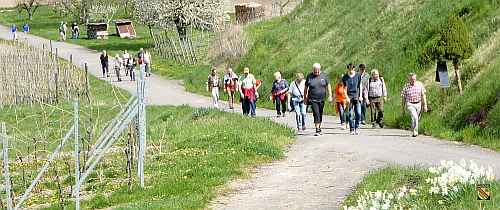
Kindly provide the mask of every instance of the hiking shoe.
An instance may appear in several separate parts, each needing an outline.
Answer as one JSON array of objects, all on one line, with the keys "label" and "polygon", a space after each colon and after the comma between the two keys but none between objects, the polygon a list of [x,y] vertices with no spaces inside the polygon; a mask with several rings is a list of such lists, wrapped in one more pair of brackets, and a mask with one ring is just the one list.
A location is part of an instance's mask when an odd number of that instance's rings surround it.
[{"label": "hiking shoe", "polygon": [[372,129],[376,129],[377,127],[377,125],[376,124],[372,124]]},{"label": "hiking shoe", "polygon": [[356,135],[359,135],[360,133],[359,129],[356,129],[355,132]]},{"label": "hiking shoe", "polygon": [[419,135],[415,134],[412,134],[412,137],[417,137]]},{"label": "hiking shoe", "polygon": [[280,118],[281,116],[282,115],[277,115],[277,118]]},{"label": "hiking shoe", "polygon": [[353,131],[352,129],[350,132],[351,135],[354,135],[355,133],[354,129]]},{"label": "hiking shoe", "polygon": [[286,117],[286,114],[284,113],[283,112],[282,117]]},{"label": "hiking shoe", "polygon": [[230,106],[230,109],[234,109],[234,107],[232,106]]},{"label": "hiking shoe", "polygon": [[365,125],[366,125],[365,121],[364,120],[359,123]]},{"label": "hiking shoe", "polygon": [[305,126],[306,125],[302,126],[302,130],[306,130],[308,128]]},{"label": "hiking shoe", "polygon": [[384,126],[384,124],[383,123],[379,123],[380,128],[383,128]]},{"label": "hiking shoe", "polygon": [[346,130],[346,124],[342,124],[341,126],[341,130]]}]

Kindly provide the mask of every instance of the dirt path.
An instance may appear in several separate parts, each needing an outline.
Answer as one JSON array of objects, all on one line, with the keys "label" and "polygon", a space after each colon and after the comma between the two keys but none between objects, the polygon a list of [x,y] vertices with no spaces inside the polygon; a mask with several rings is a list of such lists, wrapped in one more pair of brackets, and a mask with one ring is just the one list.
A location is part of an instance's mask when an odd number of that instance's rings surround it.
[{"label": "dirt path", "polygon": [[[215,198],[209,208],[234,210],[251,209],[335,209],[340,208],[343,201],[355,184],[359,182],[368,171],[392,164],[407,166],[418,164],[438,165],[441,159],[457,161],[462,159],[473,160],[480,166],[491,166],[497,175],[500,173],[500,153],[491,150],[457,142],[444,141],[421,135],[416,138],[409,137],[411,132],[389,128],[372,130],[367,126],[361,126],[361,135],[349,135],[347,131],[339,129],[338,117],[325,116],[323,128],[325,135],[317,137],[312,136],[315,130],[309,129],[299,134],[296,144],[291,146],[285,154],[286,159],[274,163],[258,166],[250,174],[251,179],[245,180],[237,180],[228,184],[234,191],[228,195]],[[154,75],[149,77],[148,104],[163,105],[177,105],[186,104],[196,107],[211,107],[211,98],[184,92],[184,88],[175,81],[168,81],[159,76]],[[88,62],[90,72],[99,78],[102,77],[98,62],[99,53],[79,46],[65,43],[53,42],[53,47],[57,48],[60,56],[67,59],[73,54],[74,63],[83,66],[84,62]],[[275,118],[275,111],[262,109],[258,109],[257,115],[294,127],[295,123],[295,116],[291,114],[284,118]],[[115,77],[105,79],[111,84],[129,91],[135,91],[135,83],[126,79],[118,84]],[[49,46],[47,40],[32,36],[23,41],[40,48],[43,43]],[[11,33],[9,28],[0,26],[0,38],[11,39]],[[312,126],[312,115],[308,114],[308,125]],[[388,100],[400,100],[397,96],[390,96]],[[223,110],[228,111],[226,102],[222,102]],[[241,109],[237,106],[234,112],[241,113]]]}]

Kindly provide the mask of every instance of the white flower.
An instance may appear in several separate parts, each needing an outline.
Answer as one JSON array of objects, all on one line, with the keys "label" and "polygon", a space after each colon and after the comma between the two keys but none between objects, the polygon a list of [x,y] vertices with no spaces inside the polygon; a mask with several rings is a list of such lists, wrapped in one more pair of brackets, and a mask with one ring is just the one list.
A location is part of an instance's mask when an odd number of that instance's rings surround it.
[{"label": "white flower", "polygon": [[375,196],[378,200],[379,199],[382,197],[382,192],[379,190],[375,192]]},{"label": "white flower", "polygon": [[439,170],[435,167],[430,167],[429,170],[430,173],[439,174]]},{"label": "white flower", "polygon": [[409,191],[411,195],[417,195],[417,190],[415,189],[410,189]]},{"label": "white flower", "polygon": [[434,186],[430,188],[429,191],[430,194],[438,194],[439,192],[439,188],[435,186]]},{"label": "white flower", "polygon": [[457,186],[453,186],[452,189],[454,192],[458,192],[459,191],[459,187]]},{"label": "white flower", "polygon": [[388,209],[389,209],[390,205],[387,203],[386,203],[382,205],[382,209],[385,209],[383,210]]},{"label": "white flower", "polygon": [[391,200],[395,197],[394,196],[392,193],[388,195],[387,198]]}]

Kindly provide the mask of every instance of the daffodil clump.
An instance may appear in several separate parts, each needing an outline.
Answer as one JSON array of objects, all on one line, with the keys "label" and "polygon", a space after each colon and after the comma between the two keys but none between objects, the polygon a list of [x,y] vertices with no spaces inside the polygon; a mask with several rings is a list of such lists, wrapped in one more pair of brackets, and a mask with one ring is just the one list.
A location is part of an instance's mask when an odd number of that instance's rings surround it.
[{"label": "daffodil clump", "polygon": [[439,194],[445,196],[455,193],[459,192],[462,185],[474,185],[481,181],[486,181],[484,180],[492,181],[496,179],[490,166],[486,171],[483,166],[479,168],[476,163],[471,160],[468,166],[465,160],[461,160],[459,164],[457,164],[452,161],[441,160],[441,166],[437,167],[430,167],[429,172],[439,175],[438,177],[430,178],[426,179],[426,182],[432,185],[428,191],[431,194]]},{"label": "daffodil clump", "polygon": [[442,160],[440,167],[430,167],[428,170],[431,177],[425,178],[425,182],[417,185],[410,185],[411,189],[405,186],[396,190],[388,191],[389,190],[366,191],[358,197],[356,206],[344,206],[344,210],[358,210],[401,209],[413,209],[413,207],[418,206],[419,200],[423,199],[436,201],[437,205],[442,205],[447,203],[451,203],[454,198],[459,197],[454,195],[470,189],[477,184],[494,181],[495,177],[490,166],[487,170],[483,167],[479,167],[471,160],[468,165],[465,160],[461,160],[459,164],[449,161]]},{"label": "daffodil clump", "polygon": [[393,209],[403,209],[403,205],[399,201],[412,195],[417,195],[417,189],[409,189],[404,186],[394,193],[389,193],[387,190],[383,191],[378,190],[375,192],[368,191],[364,191],[364,194],[360,196],[357,201],[357,206],[351,207],[344,206],[344,210],[364,210]]}]

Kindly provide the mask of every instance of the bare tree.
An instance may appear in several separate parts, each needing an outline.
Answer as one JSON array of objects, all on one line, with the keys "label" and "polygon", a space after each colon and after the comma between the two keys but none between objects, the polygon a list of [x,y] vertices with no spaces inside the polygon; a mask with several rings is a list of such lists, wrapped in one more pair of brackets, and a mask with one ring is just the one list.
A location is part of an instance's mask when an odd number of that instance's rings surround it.
[{"label": "bare tree", "polygon": [[26,10],[28,14],[28,20],[33,20],[33,16],[38,7],[39,7],[45,3],[41,0],[19,0],[15,3],[17,3],[17,7],[19,8],[19,12],[23,11],[21,10]]},{"label": "bare tree", "polygon": [[273,0],[273,4],[278,6],[280,9],[280,16],[283,15],[284,11],[284,8],[289,4],[294,1],[290,0]]}]

